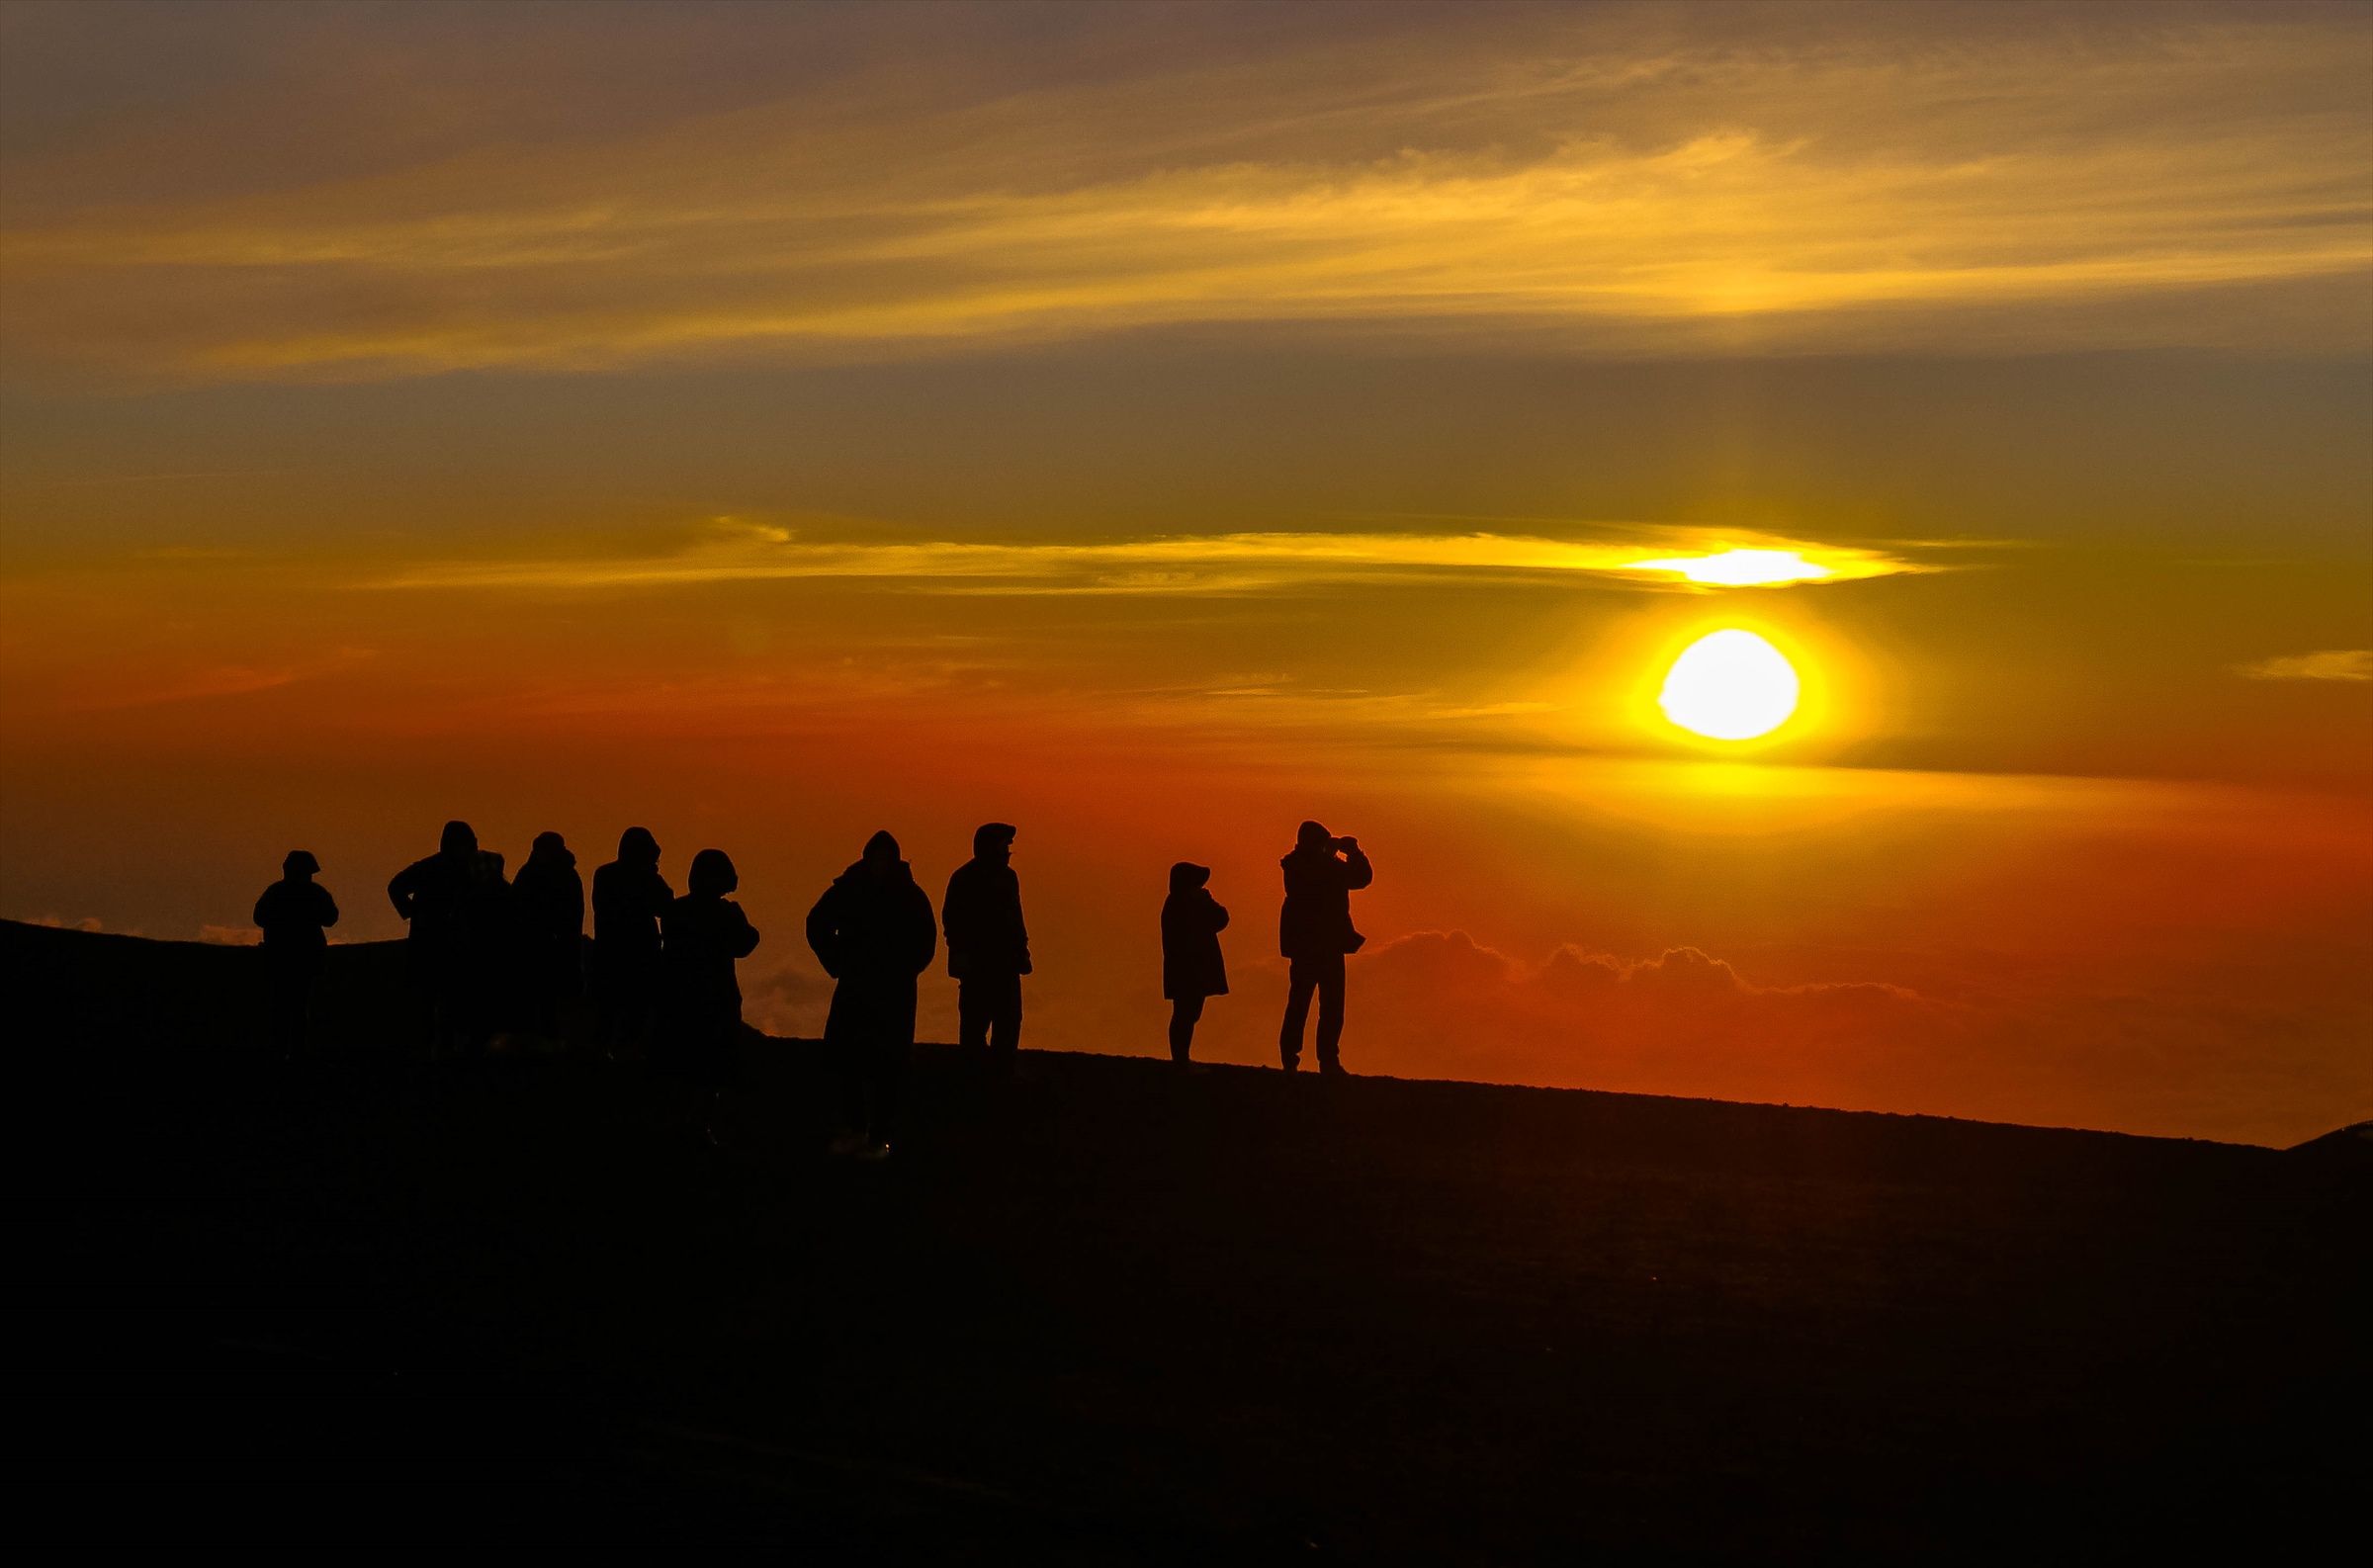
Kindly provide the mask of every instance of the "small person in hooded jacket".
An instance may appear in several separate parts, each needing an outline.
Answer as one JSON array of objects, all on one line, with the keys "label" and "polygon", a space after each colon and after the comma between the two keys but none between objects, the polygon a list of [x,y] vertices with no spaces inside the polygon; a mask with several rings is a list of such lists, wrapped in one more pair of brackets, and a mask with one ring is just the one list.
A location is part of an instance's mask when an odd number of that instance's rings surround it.
[{"label": "small person in hooded jacket", "polygon": [[621,835],[617,859],[595,871],[592,888],[594,934],[592,961],[602,1048],[611,1055],[644,1047],[651,1029],[659,992],[660,916],[673,901],[673,890],[657,869],[662,851],[649,828],[630,828]]},{"label": "small person in hooded jacket", "polygon": [[735,972],[736,961],[753,951],[760,937],[739,905],[726,897],[738,889],[738,873],[724,850],[704,849],[692,860],[688,892],[670,903],[661,918],[666,1058],[689,1079],[718,1094],[730,1077],[742,1023],[742,998]]},{"label": "small person in hooded jacket", "polygon": [[270,997],[274,1047],[284,1061],[306,1048],[309,1028],[313,995],[326,958],[325,928],[336,925],[340,914],[329,892],[311,879],[321,869],[310,851],[293,850],[283,860],[284,877],[266,889],[253,909],[253,923],[260,928]]},{"label": "small person in hooded jacket", "polygon": [[411,864],[393,878],[387,890],[397,915],[409,923],[406,951],[407,975],[428,1005],[431,1056],[442,1050],[455,1026],[461,980],[461,923],[463,907],[470,890],[479,839],[468,823],[456,820],[443,826],[438,853]]},{"label": "small person in hooded jacket", "polygon": [[1289,961],[1289,998],[1280,1032],[1280,1064],[1287,1073],[1298,1070],[1304,1028],[1313,992],[1318,994],[1320,1012],[1315,1045],[1322,1075],[1340,1074],[1339,1043],[1344,1020],[1345,959],[1366,940],[1352,927],[1348,893],[1370,886],[1373,868],[1354,837],[1332,837],[1322,824],[1307,820],[1298,827],[1296,847],[1280,861],[1286,893],[1280,913],[1280,951]]},{"label": "small person in hooded jacket", "polygon": [[547,1037],[558,1038],[562,1009],[581,994],[581,944],[585,905],[583,885],[573,855],[559,832],[547,831],[535,837],[528,858],[513,881],[527,993],[533,1024]]},{"label": "small person in hooded jacket", "polygon": [[823,967],[836,983],[825,1032],[827,1052],[843,1091],[844,1131],[835,1144],[835,1151],[877,1160],[889,1156],[899,1090],[915,1035],[918,976],[928,966],[937,948],[937,925],[927,895],[918,886],[895,838],[885,829],[869,838],[862,857],[832,884],[807,916],[806,938]]},{"label": "small person in hooded jacket", "polygon": [[985,1060],[996,1076],[1011,1076],[1022,1018],[1021,977],[1033,972],[1016,874],[1010,866],[1015,828],[993,822],[975,830],[973,858],[951,874],[940,915],[950,975],[959,981],[958,1008],[961,1045],[977,1060]]},{"label": "small person in hooded jacket", "polygon": [[1210,868],[1181,861],[1170,869],[1170,890],[1161,914],[1164,997],[1173,1002],[1168,1038],[1174,1062],[1184,1068],[1189,1061],[1192,1036],[1207,998],[1229,993],[1218,933],[1228,925],[1229,914],[1207,891]]}]

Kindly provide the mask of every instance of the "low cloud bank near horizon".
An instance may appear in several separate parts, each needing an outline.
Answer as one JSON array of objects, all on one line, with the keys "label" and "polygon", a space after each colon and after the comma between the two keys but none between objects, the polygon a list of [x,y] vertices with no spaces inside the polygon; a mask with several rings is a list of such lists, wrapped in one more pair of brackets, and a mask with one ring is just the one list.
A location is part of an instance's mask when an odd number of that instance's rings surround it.
[{"label": "low cloud bank near horizon", "polygon": [[[2373,1105],[2373,1065],[2354,1065],[2342,1045],[2373,1027],[2373,998],[2329,984],[2254,988],[2234,978],[2127,992],[2011,968],[1947,1000],[1883,980],[1760,986],[1729,962],[1692,946],[1631,960],[1565,943],[1529,963],[1452,930],[1416,932],[1373,945],[1351,960],[1345,1061],[1357,1073],[1955,1116],[2284,1144],[2307,1134],[2265,1110],[2312,1081],[2334,1086],[2328,1125],[2358,1119]],[[1168,1005],[1154,997],[1085,996],[1032,985],[1027,1043],[1047,1048],[1155,1055]],[[1232,995],[1212,1000],[1197,1034],[1197,1059],[1273,1065],[1285,977],[1281,959],[1232,957]],[[770,1034],[821,1035],[833,985],[802,957],[747,985],[747,1018]],[[954,1040],[953,989],[926,985],[920,1038]]]}]

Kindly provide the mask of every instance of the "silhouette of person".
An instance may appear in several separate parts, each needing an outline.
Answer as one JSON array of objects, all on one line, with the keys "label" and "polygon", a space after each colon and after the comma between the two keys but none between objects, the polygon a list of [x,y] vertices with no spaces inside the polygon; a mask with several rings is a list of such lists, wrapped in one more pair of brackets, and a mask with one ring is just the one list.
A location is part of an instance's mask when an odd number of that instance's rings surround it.
[{"label": "silhouette of person", "polygon": [[1228,925],[1229,914],[1206,889],[1210,868],[1180,861],[1170,869],[1170,890],[1161,914],[1164,997],[1174,1002],[1168,1037],[1173,1061],[1183,1067],[1188,1063],[1192,1036],[1207,998],[1229,993],[1218,933]]},{"label": "silhouette of person", "polygon": [[455,996],[453,1013],[462,1044],[481,1049],[522,1025],[528,962],[515,891],[505,876],[505,859],[499,852],[481,850],[471,859],[469,879],[455,915]]},{"label": "silhouette of person", "polygon": [[451,821],[443,828],[438,852],[405,868],[392,880],[387,891],[399,916],[410,922],[405,954],[408,978],[428,1004],[430,1019],[430,1050],[432,1058],[443,1050],[457,1022],[454,1016],[459,977],[459,919],[478,848],[476,833],[466,822]]},{"label": "silhouette of person", "polygon": [[894,836],[879,830],[865,844],[863,856],[832,884],[807,916],[806,939],[835,986],[826,1027],[826,1049],[842,1089],[844,1126],[833,1149],[879,1161],[889,1155],[900,1087],[916,1033],[917,980],[935,955],[938,933],[928,897],[917,884]]},{"label": "silhouette of person", "polygon": [[581,994],[581,943],[585,907],[584,890],[574,856],[559,832],[547,831],[534,838],[529,856],[512,882],[520,930],[529,1020],[546,1037],[559,1038],[562,1008]]},{"label": "silhouette of person", "polygon": [[1340,1074],[1339,1043],[1344,1020],[1345,956],[1362,947],[1365,939],[1352,925],[1348,895],[1372,883],[1372,866],[1353,836],[1332,837],[1322,824],[1306,820],[1298,828],[1295,848],[1280,860],[1286,894],[1280,913],[1280,951],[1289,961],[1289,997],[1279,1036],[1281,1066],[1287,1073],[1298,1071],[1304,1027],[1313,991],[1318,994],[1320,1011],[1315,1046],[1322,1075]]},{"label": "silhouette of person", "polygon": [[1022,1014],[1020,978],[1033,972],[1016,877],[1010,863],[1015,828],[994,822],[975,829],[973,858],[951,874],[940,914],[950,975],[959,981],[960,1043],[975,1061],[986,1060],[996,1075],[1011,1076],[1015,1061]]},{"label": "silhouette of person", "polygon": [[742,1023],[742,997],[735,974],[735,961],[751,953],[760,939],[740,906],[725,897],[738,889],[738,873],[724,850],[702,849],[690,863],[687,894],[670,902],[661,918],[665,1059],[693,1084],[709,1090],[708,1140],[720,1142],[715,1119],[722,1094],[732,1075]]},{"label": "silhouette of person", "polygon": [[616,860],[595,870],[592,891],[594,933],[593,963],[602,1046],[611,1057],[646,1044],[658,1000],[661,943],[659,919],[674,898],[673,890],[658,871],[661,848],[648,828],[630,827],[621,836]]},{"label": "silhouette of person", "polygon": [[311,879],[321,869],[310,851],[293,850],[283,860],[284,877],[267,888],[254,906],[253,923],[260,928],[271,1003],[272,1036],[277,1053],[286,1062],[306,1047],[309,1031],[312,998],[326,958],[325,928],[336,924],[340,914],[329,892]]}]

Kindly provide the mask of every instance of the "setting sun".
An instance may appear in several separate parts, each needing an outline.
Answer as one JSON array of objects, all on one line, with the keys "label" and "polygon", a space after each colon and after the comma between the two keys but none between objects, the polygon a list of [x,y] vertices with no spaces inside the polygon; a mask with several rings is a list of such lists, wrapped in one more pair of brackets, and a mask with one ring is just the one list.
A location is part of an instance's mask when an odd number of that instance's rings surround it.
[{"label": "setting sun", "polygon": [[1797,710],[1801,685],[1795,668],[1767,640],[1751,632],[1733,629],[1713,633],[1692,645],[1676,659],[1666,677],[1657,702],[1672,723],[1695,734],[1714,740],[1743,740],[1766,735],[1787,721]]}]

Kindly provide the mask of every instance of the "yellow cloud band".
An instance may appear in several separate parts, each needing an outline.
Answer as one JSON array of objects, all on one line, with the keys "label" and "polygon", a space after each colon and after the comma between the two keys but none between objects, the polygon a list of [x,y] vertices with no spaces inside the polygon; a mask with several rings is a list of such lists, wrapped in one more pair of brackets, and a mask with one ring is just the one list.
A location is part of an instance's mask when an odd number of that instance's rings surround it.
[{"label": "yellow cloud band", "polygon": [[408,568],[364,585],[383,588],[585,589],[646,587],[769,578],[877,578],[936,591],[1197,594],[1255,591],[1314,582],[1415,574],[1594,575],[1638,581],[1729,586],[1847,580],[1930,568],[1869,549],[1780,541],[1702,545],[1696,555],[1642,561],[1639,544],[1581,542],[1497,534],[1264,533],[1164,537],[1089,543],[808,542],[781,528],[722,521],[679,552],[644,556],[439,563]]}]

